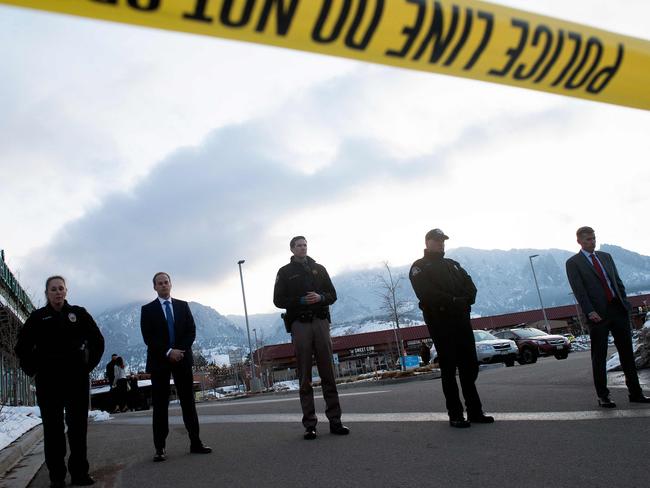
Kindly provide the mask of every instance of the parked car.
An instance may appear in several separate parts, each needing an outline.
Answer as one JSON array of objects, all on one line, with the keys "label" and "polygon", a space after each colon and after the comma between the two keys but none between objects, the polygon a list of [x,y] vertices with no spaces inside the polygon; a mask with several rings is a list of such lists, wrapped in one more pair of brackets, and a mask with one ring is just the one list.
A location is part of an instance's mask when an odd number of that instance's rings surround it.
[{"label": "parked car", "polygon": [[518,345],[519,355],[517,361],[521,364],[525,364],[536,363],[538,356],[554,356],[559,360],[567,358],[571,348],[569,340],[561,335],[551,335],[538,329],[526,327],[521,327],[495,332],[494,335],[499,338],[513,340]]},{"label": "parked car", "polygon": [[479,363],[499,363],[503,362],[508,367],[513,366],[518,354],[518,348],[515,341],[496,337],[490,333],[482,330],[473,330],[476,347],[476,352]]},{"label": "parked car", "polygon": [[[504,362],[507,367],[513,366],[518,354],[518,349],[516,343],[511,340],[498,339],[488,332],[479,330],[474,330],[474,335],[476,346],[476,352],[479,363],[493,363]],[[431,363],[437,362],[437,352],[434,344],[431,345]]]}]

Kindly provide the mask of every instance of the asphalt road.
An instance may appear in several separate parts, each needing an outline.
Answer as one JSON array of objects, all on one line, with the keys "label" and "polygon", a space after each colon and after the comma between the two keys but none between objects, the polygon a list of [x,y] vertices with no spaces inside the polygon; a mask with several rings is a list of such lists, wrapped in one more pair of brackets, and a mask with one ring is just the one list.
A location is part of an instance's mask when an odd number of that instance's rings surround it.
[{"label": "asphalt road", "polygon": [[[574,353],[566,360],[540,359],[538,364],[482,370],[478,383],[485,411],[498,419],[494,425],[474,425],[468,429],[453,429],[447,424],[440,379],[431,379],[390,384],[370,383],[340,390],[344,423],[352,429],[349,437],[330,436],[324,417],[317,440],[303,441],[297,394],[271,394],[243,400],[202,403],[198,405],[203,441],[215,449],[211,455],[192,455],[177,406],[170,409],[171,432],[168,441],[168,461],[154,464],[150,412],[119,414],[107,422],[89,425],[89,456],[97,487],[149,488],[158,487],[407,487],[569,487],[648,488],[648,453],[650,449],[650,407],[628,403],[625,387],[612,388],[612,397],[620,407],[615,410],[598,409],[590,375],[589,353]],[[47,470],[43,467],[29,486],[35,488],[48,486]],[[323,413],[325,403],[318,399],[317,409]]]}]

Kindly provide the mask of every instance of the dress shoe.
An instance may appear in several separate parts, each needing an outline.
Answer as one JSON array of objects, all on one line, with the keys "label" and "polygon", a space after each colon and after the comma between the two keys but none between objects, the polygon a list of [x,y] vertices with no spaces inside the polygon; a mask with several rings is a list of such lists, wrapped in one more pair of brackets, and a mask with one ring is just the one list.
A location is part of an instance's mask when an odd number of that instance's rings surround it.
[{"label": "dress shoe", "polygon": [[303,436],[305,440],[312,440],[316,439],[317,435],[315,427],[310,427],[305,430],[304,436]]},{"label": "dress shoe", "polygon": [[599,397],[598,399],[598,403],[600,407],[605,408],[616,408],[616,405],[608,396],[604,397]]},{"label": "dress shoe", "polygon": [[457,428],[467,428],[471,426],[471,423],[463,418],[459,418],[457,419],[450,419],[449,422],[450,426]]},{"label": "dress shoe", "polygon": [[166,461],[167,458],[165,449],[161,449],[156,449],[153,459],[154,462],[159,462]]},{"label": "dress shoe", "polygon": [[72,486],[89,486],[94,484],[95,480],[87,474],[86,475],[77,477],[72,477],[71,482]]},{"label": "dress shoe", "polygon": [[483,413],[480,413],[482,414],[468,416],[468,421],[471,423],[487,424],[494,423],[494,417],[492,416],[488,416]]},{"label": "dress shoe", "polygon": [[51,481],[50,486],[50,488],[64,488],[66,485],[65,480],[59,480],[57,481]]},{"label": "dress shoe", "polygon": [[347,435],[350,433],[350,429],[340,423],[334,423],[330,424],[330,433],[337,435]]},{"label": "dress shoe", "polygon": [[628,400],[632,403],[650,403],[650,398],[646,397],[642,394],[638,394],[640,395],[630,395]]},{"label": "dress shoe", "polygon": [[207,454],[212,452],[212,448],[204,445],[201,443],[199,444],[191,445],[190,449],[190,453],[197,454]]}]

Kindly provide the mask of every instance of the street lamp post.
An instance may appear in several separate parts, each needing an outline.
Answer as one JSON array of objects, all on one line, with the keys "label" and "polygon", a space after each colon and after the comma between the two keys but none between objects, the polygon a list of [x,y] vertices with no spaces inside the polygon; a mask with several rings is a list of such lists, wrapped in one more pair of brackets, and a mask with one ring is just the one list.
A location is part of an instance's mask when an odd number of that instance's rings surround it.
[{"label": "street lamp post", "polygon": [[533,258],[540,256],[536,254],[534,255],[530,255],[529,258],[530,264],[532,271],[536,288],[538,295],[541,308],[547,332],[550,333],[551,331],[543,303],[542,298],[535,271],[533,263]]},{"label": "street lamp post", "polygon": [[577,300],[573,292],[570,292],[569,295],[573,297],[573,299],[575,306],[576,312],[580,327],[581,333],[581,335],[584,335],[585,333],[580,310],[579,311]]},{"label": "street lamp post", "polygon": [[252,391],[255,391],[256,381],[255,362],[252,356],[252,348],[250,331],[246,300],[244,286],[242,270],[242,264],[245,263],[245,260],[238,260],[239,271],[242,291],[246,325],[248,340],[249,350],[251,354],[251,381],[250,386]]},{"label": "street lamp post", "polygon": [[258,368],[260,372],[260,378],[261,380],[263,376],[261,364],[259,358],[259,344],[256,331],[256,328],[253,328],[255,345],[255,356],[257,363]]}]

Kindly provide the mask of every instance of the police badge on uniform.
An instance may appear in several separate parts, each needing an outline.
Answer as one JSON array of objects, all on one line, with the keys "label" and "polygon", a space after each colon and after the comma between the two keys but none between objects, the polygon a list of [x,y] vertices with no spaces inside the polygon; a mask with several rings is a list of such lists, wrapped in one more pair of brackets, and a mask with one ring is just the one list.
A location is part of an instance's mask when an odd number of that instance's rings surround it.
[{"label": "police badge on uniform", "polygon": [[75,323],[77,320],[76,314],[72,313],[69,313],[68,316],[69,321],[73,323]]}]

